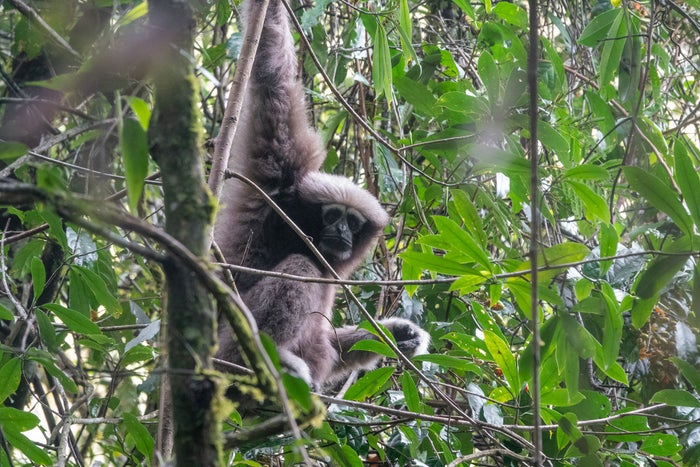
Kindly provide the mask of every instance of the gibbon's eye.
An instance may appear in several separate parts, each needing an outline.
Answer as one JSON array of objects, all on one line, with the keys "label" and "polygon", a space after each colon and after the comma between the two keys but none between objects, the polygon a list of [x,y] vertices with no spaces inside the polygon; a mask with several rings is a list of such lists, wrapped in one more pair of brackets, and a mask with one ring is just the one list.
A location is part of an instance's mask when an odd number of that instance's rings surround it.
[{"label": "gibbon's eye", "polygon": [[351,232],[355,234],[359,232],[362,228],[366,222],[366,219],[357,211],[355,209],[349,208],[347,212],[347,225]]},{"label": "gibbon's eye", "polygon": [[345,207],[341,205],[335,204],[328,205],[324,205],[322,208],[322,216],[323,224],[327,226],[335,223],[344,217],[345,213]]}]

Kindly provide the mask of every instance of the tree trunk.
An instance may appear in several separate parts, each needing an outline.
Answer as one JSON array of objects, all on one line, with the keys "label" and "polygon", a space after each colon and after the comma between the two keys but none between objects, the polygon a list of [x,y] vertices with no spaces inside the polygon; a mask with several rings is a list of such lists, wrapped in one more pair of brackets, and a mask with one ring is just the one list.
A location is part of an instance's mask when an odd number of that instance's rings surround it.
[{"label": "tree trunk", "polygon": [[[213,212],[212,201],[206,186],[200,154],[201,140],[200,118],[196,108],[196,86],[191,62],[186,58],[193,53],[194,18],[190,3],[186,1],[168,0],[149,0],[149,15],[155,38],[167,41],[154,71],[155,103],[150,136],[152,154],[162,172],[166,219],[166,231],[185,245],[195,254],[202,256],[206,254]],[[212,351],[214,347],[214,331],[215,315],[211,298],[193,272],[174,259],[165,266],[167,285],[167,341],[174,429],[174,449],[178,465],[218,465],[221,453],[217,417],[212,408],[215,400],[219,395],[216,381],[210,376]]]}]

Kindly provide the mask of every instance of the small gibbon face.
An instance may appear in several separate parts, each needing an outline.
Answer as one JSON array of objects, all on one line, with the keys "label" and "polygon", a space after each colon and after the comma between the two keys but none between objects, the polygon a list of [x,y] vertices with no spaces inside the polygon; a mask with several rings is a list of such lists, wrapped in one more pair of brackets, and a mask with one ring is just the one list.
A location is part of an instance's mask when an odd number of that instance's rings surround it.
[{"label": "small gibbon face", "polygon": [[328,255],[340,260],[346,260],[351,256],[354,238],[362,229],[367,221],[361,213],[355,209],[341,204],[334,203],[321,206],[321,212],[322,228],[318,245],[319,249],[324,255]]}]

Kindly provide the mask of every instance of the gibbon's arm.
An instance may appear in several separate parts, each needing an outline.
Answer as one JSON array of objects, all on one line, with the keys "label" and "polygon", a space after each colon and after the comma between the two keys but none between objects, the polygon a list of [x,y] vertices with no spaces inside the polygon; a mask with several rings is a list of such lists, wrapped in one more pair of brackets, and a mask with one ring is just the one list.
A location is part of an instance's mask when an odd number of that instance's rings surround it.
[{"label": "gibbon's arm", "polygon": [[[358,350],[350,350],[354,344],[362,340],[378,340],[376,336],[363,329],[359,329],[355,326],[345,326],[334,330],[330,337],[331,344],[338,351],[339,359],[334,369],[333,374],[330,379],[334,380],[343,376],[353,370],[360,369],[371,369],[379,362],[381,356],[373,352]],[[391,332],[400,351],[409,358],[418,355],[427,353],[427,349],[430,342],[429,334],[411,321],[399,318],[390,318],[378,321]]]},{"label": "gibbon's arm", "polygon": [[[232,150],[229,165],[231,169],[241,171],[266,190],[282,190],[295,184],[301,176],[320,167],[325,157],[325,151],[320,138],[309,123],[303,87],[297,76],[297,60],[286,11],[280,0],[270,0],[262,33],[251,75],[246,91],[241,117]],[[254,0],[247,0],[243,6],[243,25],[247,20],[248,12]]]}]

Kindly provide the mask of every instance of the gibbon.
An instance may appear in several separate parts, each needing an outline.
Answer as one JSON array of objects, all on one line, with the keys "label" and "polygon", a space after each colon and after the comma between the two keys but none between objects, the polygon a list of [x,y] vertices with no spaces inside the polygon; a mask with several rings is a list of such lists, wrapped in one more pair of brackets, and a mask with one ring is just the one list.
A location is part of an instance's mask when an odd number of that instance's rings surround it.
[{"label": "gibbon", "polygon": [[[344,177],[319,172],[325,153],[321,138],[309,124],[303,87],[297,76],[297,63],[286,11],[279,0],[271,0],[269,6],[231,153],[229,168],[248,177],[264,190],[305,233],[341,277],[346,279],[369,251],[388,222],[388,216],[374,197]],[[255,318],[259,329],[269,335],[276,343],[283,367],[304,379],[317,390],[356,369],[374,367],[380,356],[370,352],[349,350],[355,343],[364,339],[377,339],[370,333],[352,326],[333,328],[331,321],[336,285],[297,281],[237,272],[236,287]],[[298,236],[255,190],[238,180],[230,179],[223,186],[221,207],[215,227],[215,239],[228,263],[259,269],[317,278],[331,277]],[[409,356],[425,352],[429,341],[428,333],[406,319],[390,318],[380,321],[393,335],[400,350]],[[228,323],[221,323],[218,334],[219,344],[218,358],[240,364],[240,355]]]}]

